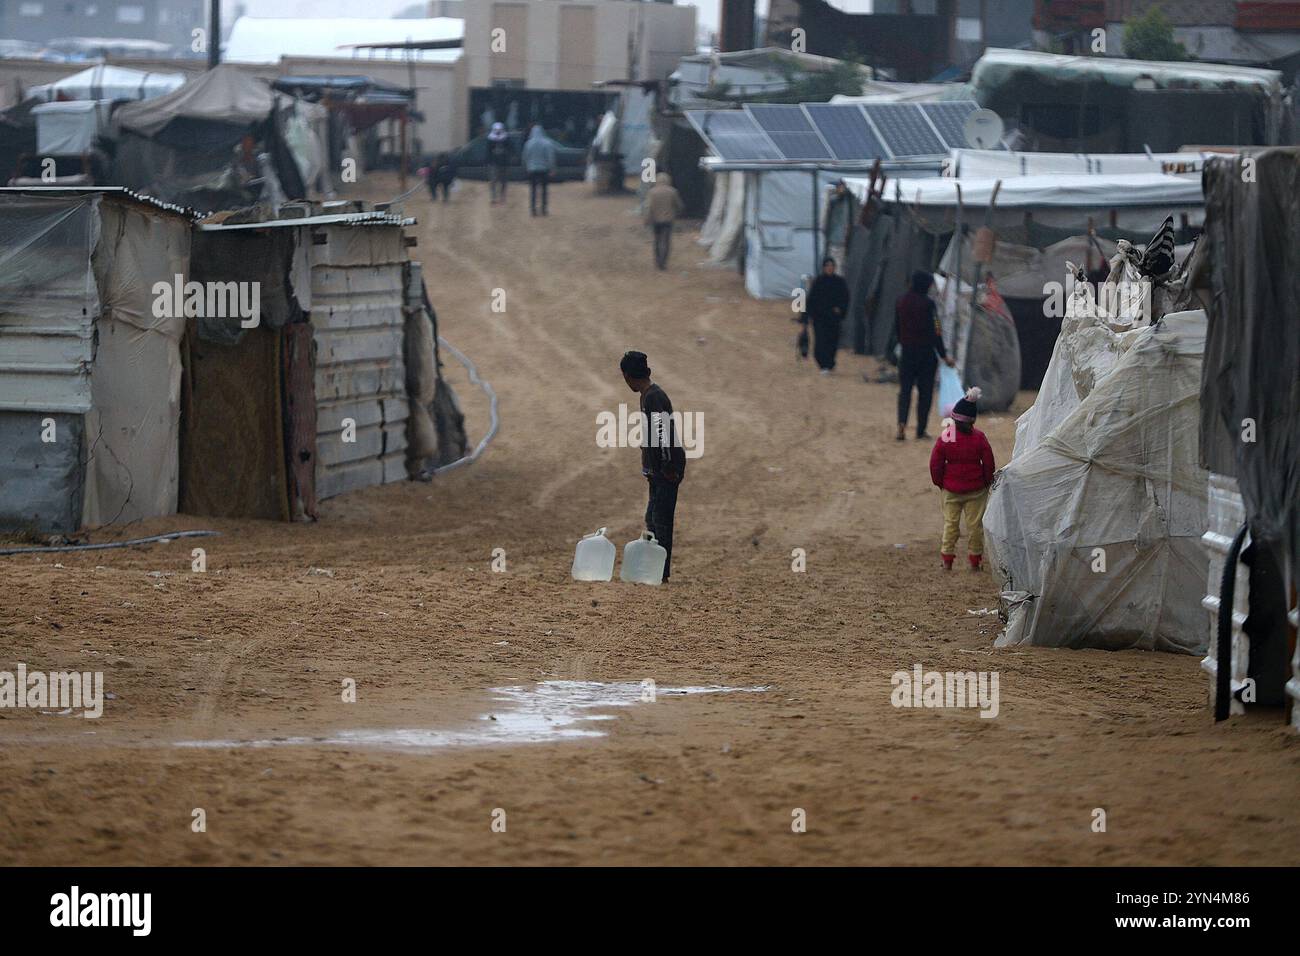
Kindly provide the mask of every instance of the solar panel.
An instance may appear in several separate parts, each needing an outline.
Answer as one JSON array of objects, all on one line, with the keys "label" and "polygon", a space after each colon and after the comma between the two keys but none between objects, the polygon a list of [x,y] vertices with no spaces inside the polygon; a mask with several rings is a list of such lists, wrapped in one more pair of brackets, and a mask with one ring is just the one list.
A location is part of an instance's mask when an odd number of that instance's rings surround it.
[{"label": "solar panel", "polygon": [[751,104],[745,107],[759,126],[769,133],[780,132],[813,132],[813,126],[798,105]]},{"label": "solar panel", "polygon": [[701,135],[721,158],[728,161],[767,160],[778,160],[783,158],[782,154],[768,139],[749,114],[742,110],[717,110],[713,111],[687,111],[687,117]]},{"label": "solar panel", "polygon": [[792,160],[828,160],[834,158],[821,139],[815,132],[770,132],[769,137],[786,158]]},{"label": "solar panel", "polygon": [[867,104],[862,107],[894,156],[922,156],[946,153],[947,149],[926,120],[917,104]]},{"label": "solar panel", "polygon": [[[980,108],[975,101],[943,102],[918,104],[937,129],[945,144],[952,148],[967,148],[972,145],[967,142],[964,129],[964,123],[969,115]],[[999,143],[994,149],[1005,149]]]},{"label": "solar panel", "polygon": [[804,104],[803,109],[830,148],[834,158],[838,160],[868,160],[878,158],[888,158],[888,153],[856,105],[814,104]]}]

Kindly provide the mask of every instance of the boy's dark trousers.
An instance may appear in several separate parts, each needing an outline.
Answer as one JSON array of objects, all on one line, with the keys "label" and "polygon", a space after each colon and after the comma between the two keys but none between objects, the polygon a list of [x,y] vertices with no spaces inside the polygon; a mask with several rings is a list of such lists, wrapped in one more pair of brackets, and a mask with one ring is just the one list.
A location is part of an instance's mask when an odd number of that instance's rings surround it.
[{"label": "boy's dark trousers", "polygon": [[902,348],[899,364],[900,388],[898,399],[898,424],[905,426],[907,422],[913,386],[917,389],[917,434],[925,433],[931,406],[938,360],[934,350],[928,346]]},{"label": "boy's dark trousers", "polygon": [[664,566],[663,581],[670,578],[674,516],[679,484],[651,474],[648,479],[649,487],[649,498],[645,516],[646,529],[653,533],[658,544],[665,548],[667,553]]},{"label": "boy's dark trousers", "polygon": [[655,223],[653,227],[654,231],[654,249],[656,265],[661,270],[665,270],[669,261],[671,240],[673,229],[673,223]]},{"label": "boy's dark trousers", "polygon": [[530,188],[530,213],[536,215],[538,211],[538,198],[540,193],[540,208],[543,215],[547,215],[549,172],[528,172]]}]

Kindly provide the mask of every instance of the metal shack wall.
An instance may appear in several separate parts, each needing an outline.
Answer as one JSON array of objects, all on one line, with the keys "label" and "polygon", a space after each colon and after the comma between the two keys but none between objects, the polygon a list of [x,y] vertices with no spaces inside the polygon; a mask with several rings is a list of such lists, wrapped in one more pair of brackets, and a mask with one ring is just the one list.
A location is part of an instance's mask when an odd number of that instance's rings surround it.
[{"label": "metal shack wall", "polygon": [[[316,351],[315,384],[317,412],[316,497],[323,499],[356,489],[405,479],[406,420],[409,414],[402,343],[405,324],[403,270],[406,260],[403,229],[396,225],[331,224],[303,227],[302,241],[309,252],[311,267],[310,317]],[[346,441],[348,419],[355,423],[355,441]]]}]

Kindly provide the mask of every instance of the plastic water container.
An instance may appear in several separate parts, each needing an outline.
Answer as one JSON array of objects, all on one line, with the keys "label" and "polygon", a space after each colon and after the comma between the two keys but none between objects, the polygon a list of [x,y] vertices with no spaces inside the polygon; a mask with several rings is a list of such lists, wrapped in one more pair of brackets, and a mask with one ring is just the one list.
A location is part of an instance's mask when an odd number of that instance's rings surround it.
[{"label": "plastic water container", "polygon": [[667,550],[659,545],[653,533],[647,530],[637,539],[625,544],[620,572],[620,579],[626,582],[661,585],[667,556]]},{"label": "plastic water container", "polygon": [[606,528],[602,528],[597,531],[584,537],[578,542],[572,567],[572,578],[581,581],[608,581],[612,579],[617,549],[613,542],[605,537]]}]

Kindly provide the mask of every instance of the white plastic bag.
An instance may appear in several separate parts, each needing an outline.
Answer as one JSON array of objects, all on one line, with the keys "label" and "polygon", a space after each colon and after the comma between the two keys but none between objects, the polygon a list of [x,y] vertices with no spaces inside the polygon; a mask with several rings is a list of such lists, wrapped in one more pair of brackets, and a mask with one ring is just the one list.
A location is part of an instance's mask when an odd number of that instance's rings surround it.
[{"label": "white plastic bag", "polygon": [[940,417],[945,418],[951,415],[953,408],[957,402],[961,400],[964,394],[959,373],[956,369],[945,364],[941,364],[939,368],[939,403]]}]

